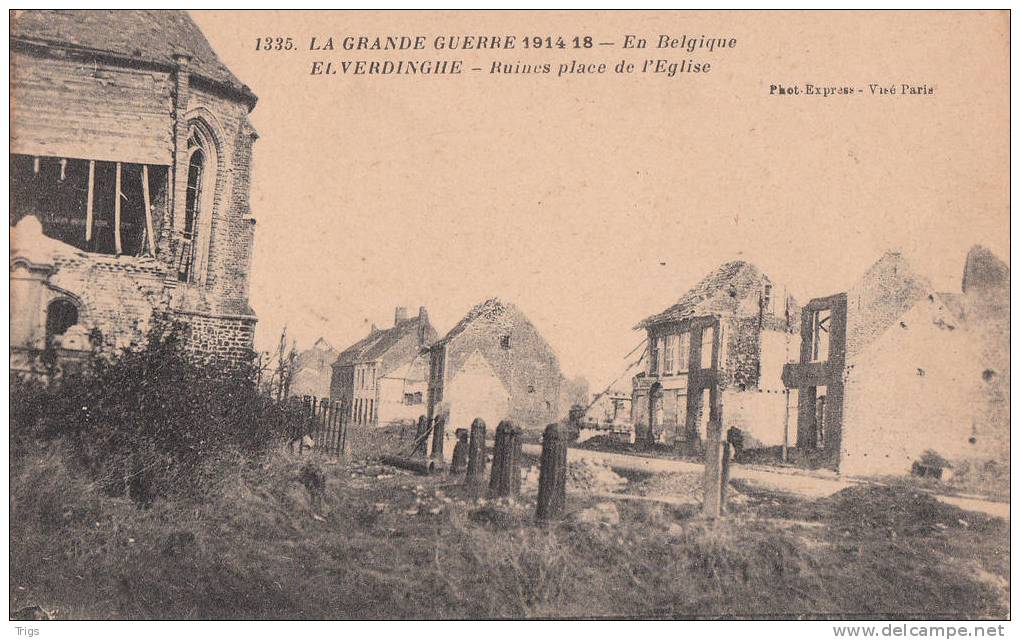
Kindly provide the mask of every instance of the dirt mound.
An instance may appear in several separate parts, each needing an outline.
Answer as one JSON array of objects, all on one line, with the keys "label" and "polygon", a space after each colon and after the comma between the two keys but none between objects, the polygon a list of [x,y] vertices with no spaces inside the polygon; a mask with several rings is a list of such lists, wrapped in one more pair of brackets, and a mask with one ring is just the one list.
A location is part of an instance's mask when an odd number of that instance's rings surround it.
[{"label": "dirt mound", "polygon": [[619,438],[613,435],[596,435],[575,445],[579,448],[583,448],[591,450],[615,452],[628,452],[633,450],[633,445],[625,442],[621,442]]},{"label": "dirt mound", "polygon": [[627,493],[643,496],[655,496],[668,495],[676,497],[689,499],[691,504],[700,504],[704,490],[704,483],[703,478],[700,474],[684,473],[670,473],[666,474],[656,474],[641,482],[636,483],[627,489]]},{"label": "dirt mound", "polygon": [[818,502],[818,506],[828,509],[831,524],[840,530],[853,534],[893,534],[903,536],[924,536],[940,530],[963,529],[991,524],[994,519],[984,515],[966,511],[955,506],[943,503],[927,493],[904,487],[864,485],[846,488]]},{"label": "dirt mound", "polygon": [[[568,462],[567,485],[567,491],[596,492],[616,492],[627,485],[628,479],[617,475],[608,464],[601,460],[584,459]],[[536,466],[531,466],[524,469],[522,476],[522,493],[533,493],[538,491],[540,468]]]}]

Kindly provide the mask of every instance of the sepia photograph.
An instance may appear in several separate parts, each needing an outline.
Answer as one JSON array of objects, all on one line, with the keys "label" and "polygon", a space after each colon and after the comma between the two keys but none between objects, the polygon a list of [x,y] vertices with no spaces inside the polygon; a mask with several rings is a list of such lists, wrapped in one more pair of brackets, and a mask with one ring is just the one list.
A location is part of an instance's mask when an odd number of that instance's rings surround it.
[{"label": "sepia photograph", "polygon": [[29,638],[64,629],[52,621],[576,620],[788,621],[782,630],[818,623],[813,636],[1005,636],[1010,618],[1010,10],[217,10],[15,9],[9,12],[9,633]]}]

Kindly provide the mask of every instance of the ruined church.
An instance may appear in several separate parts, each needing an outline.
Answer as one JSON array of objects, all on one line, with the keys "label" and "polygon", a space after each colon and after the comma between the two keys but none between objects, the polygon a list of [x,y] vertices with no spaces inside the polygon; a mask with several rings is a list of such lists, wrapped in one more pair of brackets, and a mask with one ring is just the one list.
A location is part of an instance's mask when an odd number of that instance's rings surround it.
[{"label": "ruined church", "polygon": [[11,21],[10,275],[11,285],[11,369],[17,371],[36,371],[39,353],[50,352],[67,361],[94,350],[114,351],[142,343],[152,324],[170,318],[187,326],[187,345],[193,353],[239,361],[251,354],[256,315],[249,305],[249,276],[255,222],[249,204],[252,147],[257,135],[248,118],[257,98],[220,60],[186,11],[97,11],[49,10],[16,12]]}]

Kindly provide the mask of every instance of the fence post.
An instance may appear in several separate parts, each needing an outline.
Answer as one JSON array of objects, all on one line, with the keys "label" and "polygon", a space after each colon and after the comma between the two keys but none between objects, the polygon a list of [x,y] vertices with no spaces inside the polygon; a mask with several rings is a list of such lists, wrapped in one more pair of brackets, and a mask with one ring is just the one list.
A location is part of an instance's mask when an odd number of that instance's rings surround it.
[{"label": "fence post", "polygon": [[444,410],[440,415],[435,418],[432,429],[432,445],[431,458],[441,461],[444,459],[444,448],[445,426],[450,414]]},{"label": "fence post", "polygon": [[324,445],[323,449],[326,454],[335,455],[335,451],[332,427],[332,418],[335,412],[335,404],[330,398],[324,398],[322,404],[324,407],[320,421],[321,440]]},{"label": "fence post", "polygon": [[508,420],[500,421],[497,428],[489,488],[492,497],[505,497],[516,498],[520,492],[520,484],[521,430]]},{"label": "fence post", "polygon": [[346,403],[342,398],[340,401],[341,405],[339,413],[338,423],[339,433],[339,451],[341,457],[348,458],[350,451],[348,440],[348,429],[350,420],[348,416],[349,403]]},{"label": "fence post", "polygon": [[458,474],[466,471],[468,458],[468,429],[460,428],[455,431],[457,440],[453,452],[450,472]]},{"label": "fence post", "polygon": [[486,423],[480,418],[475,418],[471,425],[467,469],[465,483],[468,487],[476,489],[483,485],[486,465]]},{"label": "fence post", "polygon": [[333,413],[331,420],[331,428],[334,434],[336,456],[339,457],[343,455],[343,439],[344,435],[342,426],[343,404],[342,399],[335,399]]},{"label": "fence post", "polygon": [[703,515],[707,518],[715,519],[719,517],[721,512],[722,484],[722,424],[721,407],[716,407],[713,402],[710,412],[705,449],[705,465]]},{"label": "fence post", "polygon": [[413,449],[412,453],[412,457],[425,457],[426,444],[427,440],[426,435],[428,431],[428,418],[424,415],[420,415],[418,420]]},{"label": "fence post", "polygon": [[333,401],[333,408],[330,420],[331,437],[333,441],[335,454],[338,458],[343,452],[342,437],[343,439],[342,426],[342,409],[343,405],[341,399],[337,399]]},{"label": "fence post", "polygon": [[723,441],[722,446],[721,480],[720,493],[720,513],[726,513],[727,494],[729,490],[730,466],[730,458],[731,446],[728,441]]},{"label": "fence post", "polygon": [[552,423],[547,426],[543,435],[536,517],[539,522],[549,522],[560,518],[565,510],[567,469],[567,438],[558,424]]},{"label": "fence post", "polygon": [[302,399],[304,407],[304,419],[299,437],[298,449],[299,455],[303,455],[304,445],[304,439],[307,434],[306,434],[309,417],[315,413],[312,407],[312,398],[308,395],[304,395]]},{"label": "fence post", "polygon": [[315,418],[314,429],[312,436],[315,449],[323,453],[329,452],[327,448],[323,446],[325,443],[325,426],[324,421],[328,411],[328,398],[319,398],[319,404],[318,411]]}]

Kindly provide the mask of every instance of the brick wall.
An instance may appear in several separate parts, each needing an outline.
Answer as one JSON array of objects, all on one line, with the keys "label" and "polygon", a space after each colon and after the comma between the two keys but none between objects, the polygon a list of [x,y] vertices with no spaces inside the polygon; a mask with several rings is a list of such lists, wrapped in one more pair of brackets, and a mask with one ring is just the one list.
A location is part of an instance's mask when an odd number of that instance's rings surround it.
[{"label": "brick wall", "polygon": [[191,87],[185,116],[189,121],[198,119],[211,131],[216,145],[217,167],[207,275],[205,285],[188,285],[182,296],[182,306],[188,309],[221,314],[251,314],[248,304],[250,262],[254,237],[254,222],[250,208],[250,182],[253,145],[256,135],[248,120],[246,107],[228,99],[211,94],[201,88]]},{"label": "brick wall", "polygon": [[162,270],[157,262],[151,259],[80,254],[72,257],[58,257],[55,262],[57,270],[49,279],[50,285],[74,294],[81,301],[80,322],[90,329],[97,329],[102,333],[104,347],[120,349],[143,343],[151,324],[153,311],[163,305]]},{"label": "brick wall", "polygon": [[756,388],[759,380],[761,351],[759,321],[757,317],[745,318],[735,318],[722,319],[723,336],[725,355],[721,363],[719,379],[720,388],[740,391]]},{"label": "brick wall", "polygon": [[180,311],[174,311],[172,317],[187,324],[189,328],[187,343],[188,349],[200,356],[209,356],[238,363],[247,361],[253,354],[252,348],[255,326],[255,318],[243,316],[232,317],[216,316]]}]

